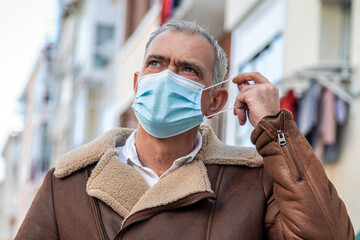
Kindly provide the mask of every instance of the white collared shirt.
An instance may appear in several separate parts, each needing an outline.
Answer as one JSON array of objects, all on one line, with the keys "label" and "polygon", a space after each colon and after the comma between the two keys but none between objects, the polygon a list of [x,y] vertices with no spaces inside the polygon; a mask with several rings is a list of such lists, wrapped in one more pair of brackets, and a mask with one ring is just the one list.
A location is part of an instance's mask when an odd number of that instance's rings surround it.
[{"label": "white collared shirt", "polygon": [[150,187],[151,187],[156,183],[162,178],[174,171],[186,163],[191,162],[194,158],[201,148],[202,144],[202,138],[200,133],[198,132],[195,142],[193,151],[186,155],[175,160],[170,168],[164,173],[160,177],[151,169],[142,165],[138,157],[135,145],[136,129],[128,138],[123,146],[117,147],[117,149],[119,152],[119,156],[120,160],[129,165],[135,168],[145,180]]}]

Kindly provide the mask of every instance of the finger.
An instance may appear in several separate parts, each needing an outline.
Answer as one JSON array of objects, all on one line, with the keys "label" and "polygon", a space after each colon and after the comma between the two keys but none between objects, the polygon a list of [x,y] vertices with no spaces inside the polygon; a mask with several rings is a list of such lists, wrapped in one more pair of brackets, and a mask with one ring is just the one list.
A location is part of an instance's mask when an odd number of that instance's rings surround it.
[{"label": "finger", "polygon": [[237,99],[234,105],[234,106],[234,112],[236,116],[236,112],[235,110],[238,109],[242,109],[246,110],[248,109],[246,103],[241,102],[240,103]]},{"label": "finger", "polygon": [[[240,92],[243,93],[244,93],[250,90],[254,90],[262,88],[265,85],[256,84],[258,85],[252,84],[243,84],[245,85],[239,84],[238,87]],[[242,87],[239,87],[240,86]]]},{"label": "finger", "polygon": [[246,113],[248,109],[248,107],[245,101],[243,94],[239,94],[236,99],[234,106],[234,115],[237,115],[239,124],[242,125],[244,125],[245,124],[247,119],[247,115]]},{"label": "finger", "polygon": [[245,111],[249,109],[248,108],[247,104],[238,100],[236,100],[234,107],[234,109],[244,109]]},{"label": "finger", "polygon": [[[267,83],[263,84],[255,84],[242,87],[240,92],[243,96],[245,94],[250,97],[251,96],[269,96],[271,95],[273,97],[278,96],[278,88],[276,88],[276,86],[270,83]],[[241,100],[244,101],[246,100]]]},{"label": "finger", "polygon": [[237,84],[239,92],[240,91],[242,91],[246,86],[250,86],[250,83],[247,81],[242,82],[244,83],[238,84]]},{"label": "finger", "polygon": [[242,125],[244,125],[245,124],[247,119],[246,116],[246,110],[244,109],[236,108],[235,111],[235,115],[237,115],[239,124]]},{"label": "finger", "polygon": [[239,75],[234,78],[233,77],[233,82],[237,84],[241,84],[245,82],[252,81],[254,81],[255,84],[268,83],[270,83],[270,81],[264,77],[264,76],[257,72],[252,72],[248,73],[243,73]]},{"label": "finger", "polygon": [[237,101],[236,100],[234,106],[233,110],[233,114],[236,115],[237,115],[236,109],[244,109],[246,112],[247,108],[247,105],[244,103]]}]

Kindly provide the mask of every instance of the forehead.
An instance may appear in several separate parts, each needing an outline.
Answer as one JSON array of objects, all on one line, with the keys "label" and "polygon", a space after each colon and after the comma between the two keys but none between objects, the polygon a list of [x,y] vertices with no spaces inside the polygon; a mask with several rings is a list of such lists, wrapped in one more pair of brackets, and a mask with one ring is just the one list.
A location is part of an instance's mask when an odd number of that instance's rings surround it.
[{"label": "forehead", "polygon": [[199,34],[188,33],[184,32],[177,32],[168,30],[157,35],[150,44],[147,50],[146,55],[156,54],[160,54],[169,57],[180,58],[183,60],[195,60],[201,62],[206,66],[212,69],[215,63],[215,56],[214,49],[210,42],[203,36]]}]

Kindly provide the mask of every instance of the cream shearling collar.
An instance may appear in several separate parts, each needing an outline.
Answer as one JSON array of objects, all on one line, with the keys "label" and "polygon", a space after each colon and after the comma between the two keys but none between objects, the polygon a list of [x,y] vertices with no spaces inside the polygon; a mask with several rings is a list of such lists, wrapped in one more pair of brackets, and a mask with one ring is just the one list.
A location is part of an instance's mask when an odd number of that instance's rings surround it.
[{"label": "cream shearling collar", "polygon": [[[101,136],[86,144],[67,153],[60,158],[57,165],[54,175],[59,178],[65,177],[80,169],[97,162],[109,149],[115,149],[115,147],[124,145],[126,140],[134,130],[125,128],[117,128],[107,132]],[[197,159],[207,164],[237,165],[241,165],[251,167],[260,167],[263,163],[262,158],[254,148],[244,147],[230,146],[223,143],[218,139],[212,129],[205,125],[200,126],[200,132],[203,139],[202,147],[195,159]]]},{"label": "cream shearling collar", "polygon": [[119,128],[109,131],[103,135],[89,143],[81,147],[69,152],[60,158],[59,162],[54,174],[58,178],[63,178],[72,174],[72,173],[93,163],[98,162],[91,175],[88,180],[86,188],[88,195],[98,198],[115,210],[118,214],[126,219],[136,213],[143,210],[168,204],[176,201],[192,194],[204,192],[212,193],[210,182],[207,173],[205,165],[210,164],[233,165],[241,165],[251,167],[258,167],[262,165],[262,159],[253,148],[242,148],[225,145],[217,138],[212,129],[207,126],[201,126],[200,131],[202,136],[203,144],[201,149],[193,161],[184,165],[160,180],[160,181],[150,188],[138,172],[133,168],[123,163],[118,157],[118,152],[115,147],[123,145],[133,130],[129,129]]}]

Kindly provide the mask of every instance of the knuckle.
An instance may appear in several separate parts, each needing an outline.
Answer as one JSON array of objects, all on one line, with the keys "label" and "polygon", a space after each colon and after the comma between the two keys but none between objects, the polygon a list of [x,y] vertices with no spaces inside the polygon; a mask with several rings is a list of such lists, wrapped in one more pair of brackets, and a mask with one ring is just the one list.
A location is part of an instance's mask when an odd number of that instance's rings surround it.
[{"label": "knuckle", "polygon": [[273,84],[269,83],[270,84],[265,84],[267,85],[267,89],[272,92],[278,92],[278,88]]},{"label": "knuckle", "polygon": [[254,76],[255,75],[259,77],[262,77],[262,74],[259,72],[254,72]]}]

